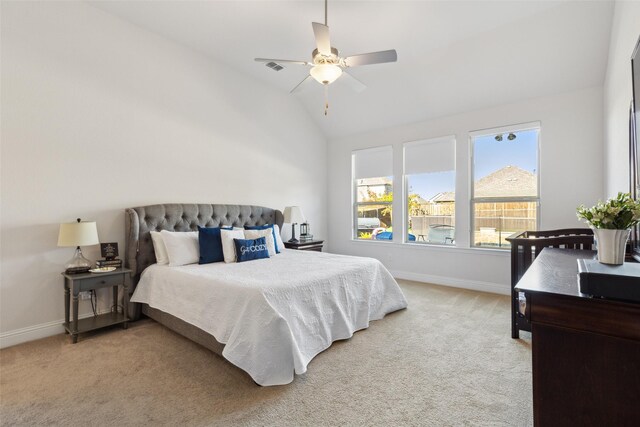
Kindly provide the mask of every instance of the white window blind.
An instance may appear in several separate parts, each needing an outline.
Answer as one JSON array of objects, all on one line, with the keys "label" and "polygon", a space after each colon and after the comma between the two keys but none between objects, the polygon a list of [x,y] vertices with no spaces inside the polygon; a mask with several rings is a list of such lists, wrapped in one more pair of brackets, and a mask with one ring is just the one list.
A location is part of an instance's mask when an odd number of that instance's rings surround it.
[{"label": "white window blind", "polygon": [[392,146],[386,146],[369,149],[354,151],[352,157],[354,178],[357,179],[393,176]]},{"label": "white window blind", "polygon": [[410,142],[404,144],[404,172],[406,175],[450,171],[455,170],[455,136],[446,137]]}]

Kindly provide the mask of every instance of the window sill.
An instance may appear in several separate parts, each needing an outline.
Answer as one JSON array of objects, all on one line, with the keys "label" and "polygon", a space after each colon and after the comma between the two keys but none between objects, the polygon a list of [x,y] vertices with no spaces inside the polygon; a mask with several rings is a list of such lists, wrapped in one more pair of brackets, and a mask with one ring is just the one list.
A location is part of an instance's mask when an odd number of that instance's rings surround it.
[{"label": "window sill", "polygon": [[351,243],[369,245],[386,246],[390,246],[407,249],[414,249],[439,252],[449,252],[459,254],[464,253],[476,255],[484,255],[495,256],[510,257],[510,249],[476,248],[459,247],[451,245],[437,244],[409,243],[403,243],[391,241],[382,241],[351,239]]}]

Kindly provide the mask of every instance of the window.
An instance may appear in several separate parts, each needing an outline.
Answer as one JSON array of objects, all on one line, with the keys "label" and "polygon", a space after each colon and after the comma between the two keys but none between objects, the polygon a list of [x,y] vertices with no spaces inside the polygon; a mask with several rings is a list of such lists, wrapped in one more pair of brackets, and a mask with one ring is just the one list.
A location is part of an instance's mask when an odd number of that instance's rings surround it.
[{"label": "window", "polygon": [[386,146],[371,149],[354,151],[352,155],[352,166],[354,201],[354,235],[355,239],[372,240],[392,240],[392,212],[393,190],[392,155],[392,146]]},{"label": "window", "polygon": [[407,211],[407,233],[405,237],[406,242],[441,244],[454,245],[455,238],[455,137],[447,137],[404,143],[404,160],[405,190]]},{"label": "window", "polygon": [[471,134],[473,162],[472,204],[471,208],[472,222],[472,233],[471,237],[472,247],[509,248],[509,243],[504,239],[513,233],[528,230],[536,230],[538,222],[539,193],[538,154],[540,128],[538,123],[528,125],[477,132]]}]

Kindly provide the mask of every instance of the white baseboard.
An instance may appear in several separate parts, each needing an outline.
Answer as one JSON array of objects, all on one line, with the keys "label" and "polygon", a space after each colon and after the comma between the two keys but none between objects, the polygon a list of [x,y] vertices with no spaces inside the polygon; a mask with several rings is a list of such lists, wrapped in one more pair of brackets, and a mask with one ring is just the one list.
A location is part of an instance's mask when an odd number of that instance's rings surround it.
[{"label": "white baseboard", "polygon": [[[0,349],[27,342],[59,334],[64,333],[64,326],[63,328],[64,319],[58,320],[10,331],[0,334]],[[93,313],[87,313],[89,314],[79,315],[79,319],[87,318],[93,316]],[[103,314],[108,312],[108,310],[98,311],[98,314]]]},{"label": "white baseboard", "polygon": [[509,285],[501,284],[497,283],[477,281],[440,276],[431,275],[419,273],[407,272],[394,270],[390,270],[391,273],[395,278],[434,284],[439,285],[466,289],[505,295],[510,295],[511,291]]}]

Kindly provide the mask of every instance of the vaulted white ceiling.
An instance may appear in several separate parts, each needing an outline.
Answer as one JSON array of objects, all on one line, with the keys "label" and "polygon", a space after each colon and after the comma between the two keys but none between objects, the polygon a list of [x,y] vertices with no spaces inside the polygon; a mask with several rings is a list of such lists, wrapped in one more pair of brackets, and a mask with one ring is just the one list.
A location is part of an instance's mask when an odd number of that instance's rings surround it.
[{"label": "vaulted white ceiling", "polygon": [[[334,47],[338,48],[342,56],[396,48],[399,62],[353,68],[349,71],[369,88],[358,94],[339,80],[329,87],[330,112],[324,117],[324,89],[314,81],[303,92],[294,95],[328,137],[336,137],[483,108],[535,97],[599,85],[604,82],[613,9],[613,1],[330,1],[328,22]],[[284,64],[286,69],[276,72],[254,61],[254,57],[310,60],[314,42],[311,21],[324,22],[324,1],[132,1],[91,1],[96,7],[211,56],[216,60],[285,92],[289,91],[305,77],[309,70],[305,67]]]}]

